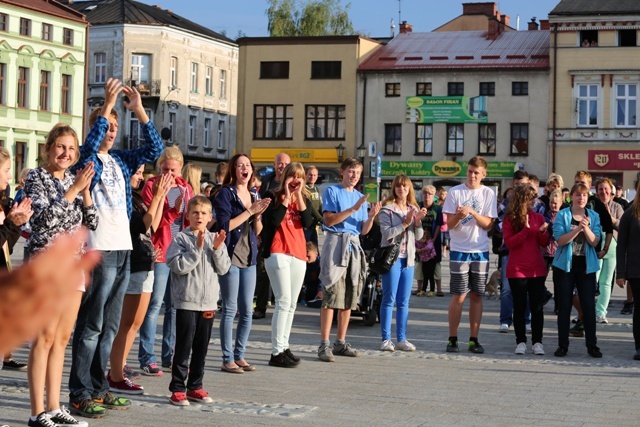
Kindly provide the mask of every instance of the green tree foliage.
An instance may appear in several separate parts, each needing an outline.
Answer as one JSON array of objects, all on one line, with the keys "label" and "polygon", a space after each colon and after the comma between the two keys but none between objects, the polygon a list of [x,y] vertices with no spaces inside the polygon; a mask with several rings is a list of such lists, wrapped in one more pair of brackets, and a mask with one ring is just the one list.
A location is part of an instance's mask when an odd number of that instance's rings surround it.
[{"label": "green tree foliage", "polygon": [[269,7],[266,12],[268,19],[268,31],[272,37],[295,36],[351,35],[355,34],[348,13],[350,2],[344,7],[340,6],[341,0],[308,0],[304,5],[295,0],[269,0]]}]

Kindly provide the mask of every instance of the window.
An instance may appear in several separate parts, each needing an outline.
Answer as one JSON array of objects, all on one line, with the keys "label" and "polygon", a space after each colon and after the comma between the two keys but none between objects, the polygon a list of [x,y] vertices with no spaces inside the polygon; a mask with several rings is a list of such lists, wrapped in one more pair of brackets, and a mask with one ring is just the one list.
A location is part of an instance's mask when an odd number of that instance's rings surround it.
[{"label": "window", "polygon": [[479,94],[482,96],[495,96],[495,82],[480,82],[479,90]]},{"label": "window", "polygon": [[191,147],[195,147],[196,145],[196,135],[197,117],[194,115],[190,115],[189,120],[189,125],[188,146]]},{"label": "window", "polygon": [[223,118],[218,121],[217,142],[217,150],[220,151],[226,151],[225,136],[225,132],[226,122]]},{"label": "window", "polygon": [[512,96],[527,96],[528,94],[528,82],[512,82]]},{"label": "window", "polygon": [[577,84],[577,127],[590,127],[598,125],[598,85],[594,84]]},{"label": "window", "polygon": [[496,124],[479,124],[479,134],[478,138],[479,142],[478,150],[478,154],[485,155],[496,155]]},{"label": "window", "polygon": [[208,66],[205,69],[205,94],[209,96],[211,96],[213,91],[212,88],[213,68]]},{"label": "window", "polygon": [[311,79],[341,79],[341,61],[312,61],[311,74]]},{"label": "window", "polygon": [[305,139],[309,139],[343,140],[346,138],[346,109],[344,105],[307,105],[305,108]]},{"label": "window", "polygon": [[17,106],[20,108],[28,108],[28,102],[29,80],[29,69],[25,67],[19,67],[18,72],[17,98]]},{"label": "window", "polygon": [[27,142],[22,142],[16,141],[15,144],[14,172],[14,182],[19,183],[19,176],[22,169],[26,166],[27,156]]},{"label": "window", "polygon": [[131,79],[135,85],[141,85],[139,84],[148,85],[150,82],[151,76],[150,72],[151,60],[151,55],[145,54],[132,54],[131,67]]},{"label": "window", "polygon": [[254,105],[254,139],[293,139],[293,105]]},{"label": "window", "polygon": [[385,154],[401,154],[402,145],[401,124],[385,124]]},{"label": "window", "polygon": [[433,154],[433,124],[416,124],[416,142],[415,155],[429,155]]},{"label": "window", "polygon": [[598,30],[582,30],[579,35],[580,37],[580,47],[594,47],[598,46]]},{"label": "window", "polygon": [[385,96],[388,97],[399,97],[400,95],[401,88],[401,84],[399,83],[386,83],[385,86]]},{"label": "window", "polygon": [[22,36],[27,36],[27,37],[31,35],[31,20],[29,19],[24,18],[20,18],[20,23],[19,34]]},{"label": "window", "polygon": [[63,44],[67,45],[72,46],[74,42],[74,32],[73,30],[68,28],[64,28],[63,31]]},{"label": "window", "polygon": [[6,32],[8,31],[8,27],[9,17],[8,15],[4,13],[0,13],[0,31]]},{"label": "window", "polygon": [[42,26],[42,40],[47,41],[52,41],[53,29],[53,28],[51,24],[43,23]]},{"label": "window", "polygon": [[105,83],[106,81],[107,68],[106,59],[106,53],[94,53],[95,66],[94,83]]},{"label": "window", "polygon": [[171,136],[168,140],[175,141],[176,135],[176,123],[177,117],[176,113],[170,111],[169,116],[169,128],[171,132]]},{"label": "window", "polygon": [[511,126],[511,155],[528,155],[528,124],[524,123],[512,123]]},{"label": "window", "polygon": [[6,69],[6,64],[2,63],[0,63],[0,105],[5,105],[6,103],[6,73],[7,67]]},{"label": "window", "polygon": [[[141,147],[145,143],[143,133],[142,126],[136,116],[136,115],[131,112],[128,113],[129,119],[129,149],[136,149]],[[153,120],[152,110],[146,108],[145,110],[150,119]]]},{"label": "window", "polygon": [[289,61],[264,61],[260,63],[260,79],[289,79]]},{"label": "window", "polygon": [[462,82],[449,82],[448,85],[448,93],[447,91],[448,96],[463,96],[464,94],[464,83]]},{"label": "window", "polygon": [[464,154],[464,124],[447,124],[447,149],[446,154],[451,155],[460,155]]},{"label": "window", "polygon": [[210,118],[205,117],[204,119],[203,138],[203,148],[210,148],[211,128],[212,119]]},{"label": "window", "polygon": [[177,57],[172,56],[170,59],[170,83],[171,89],[177,88],[177,73],[178,61]]},{"label": "window", "polygon": [[222,69],[220,71],[220,89],[219,98],[222,99],[226,99],[227,95],[226,94],[226,77],[227,71]]},{"label": "window", "polygon": [[637,84],[615,84],[616,104],[615,106],[616,110],[616,127],[636,127],[637,103]]},{"label": "window", "polygon": [[198,84],[198,64],[196,63],[192,63],[191,66],[191,84],[190,88],[191,92],[196,93],[197,93],[198,87],[197,82]]},{"label": "window", "polygon": [[41,70],[40,75],[41,73],[40,84],[40,88],[39,109],[43,111],[49,111],[50,107],[49,98],[50,100],[50,90],[51,74],[49,71]]},{"label": "window", "polygon": [[416,96],[432,96],[432,83],[417,82],[416,87]]},{"label": "window", "polygon": [[618,46],[623,47],[635,47],[637,44],[637,30],[633,29],[634,30],[618,30]]},{"label": "window", "polygon": [[70,75],[63,74],[62,77],[61,110],[61,113],[66,114],[71,114],[71,92],[72,76]]}]

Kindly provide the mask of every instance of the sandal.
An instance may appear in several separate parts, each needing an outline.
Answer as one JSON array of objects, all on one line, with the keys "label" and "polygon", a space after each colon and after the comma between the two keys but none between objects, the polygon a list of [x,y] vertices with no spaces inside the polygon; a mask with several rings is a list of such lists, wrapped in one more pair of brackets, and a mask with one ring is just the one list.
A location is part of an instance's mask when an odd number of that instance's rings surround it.
[{"label": "sandal", "polygon": [[221,367],[221,371],[236,374],[240,374],[244,373],[244,369],[243,368],[239,366],[233,367],[227,367],[224,363]]},{"label": "sandal", "polygon": [[239,363],[238,362],[240,361],[235,361],[236,365],[238,365],[243,371],[247,372],[251,372],[256,370],[256,367],[253,365],[243,360],[246,364],[247,363],[246,365],[242,365]]}]

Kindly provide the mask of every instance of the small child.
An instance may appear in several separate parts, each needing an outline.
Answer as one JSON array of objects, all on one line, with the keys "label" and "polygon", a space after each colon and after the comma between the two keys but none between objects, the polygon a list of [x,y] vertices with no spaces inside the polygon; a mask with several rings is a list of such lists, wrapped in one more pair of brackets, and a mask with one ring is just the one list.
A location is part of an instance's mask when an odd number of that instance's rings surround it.
[{"label": "small child", "polygon": [[316,308],[320,308],[322,299],[322,285],[319,278],[320,272],[320,261],[317,246],[312,242],[306,242],[307,258],[307,265],[303,284],[304,294],[302,296],[309,307]]},{"label": "small child", "polygon": [[[420,258],[423,278],[422,287],[417,294],[417,296],[423,296],[427,295],[431,297],[435,296],[435,274],[436,260],[435,262],[436,252],[433,243],[431,240],[430,234],[426,229],[422,238],[416,241],[416,252]],[[428,295],[426,291],[427,283],[429,284],[430,290]]]},{"label": "small child", "polygon": [[[171,271],[171,292],[173,304],[176,309],[176,339],[172,370],[172,378],[169,389],[172,393],[170,403],[179,406],[189,406],[189,400],[204,403],[214,402],[202,388],[205,362],[214,318],[214,313],[219,295],[218,275],[227,274],[231,264],[224,242],[226,235],[224,229],[215,234],[207,231],[207,224],[212,220],[212,204],[205,196],[196,196],[188,202],[187,211],[190,227],[175,236],[166,254],[167,265]],[[192,361],[188,365],[189,355]]]}]

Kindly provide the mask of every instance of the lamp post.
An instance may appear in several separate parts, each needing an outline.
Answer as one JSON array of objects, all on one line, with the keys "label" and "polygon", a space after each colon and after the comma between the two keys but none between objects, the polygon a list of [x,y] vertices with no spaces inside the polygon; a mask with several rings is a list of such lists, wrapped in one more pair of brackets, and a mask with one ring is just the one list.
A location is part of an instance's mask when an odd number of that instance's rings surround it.
[{"label": "lamp post", "polygon": [[360,142],[362,143],[356,148],[356,154],[362,163],[363,162],[367,152],[367,150],[364,144],[364,142]]},{"label": "lamp post", "polygon": [[345,147],[344,147],[341,142],[339,145],[334,148],[337,150],[338,162],[341,163],[344,161],[345,157]]}]

